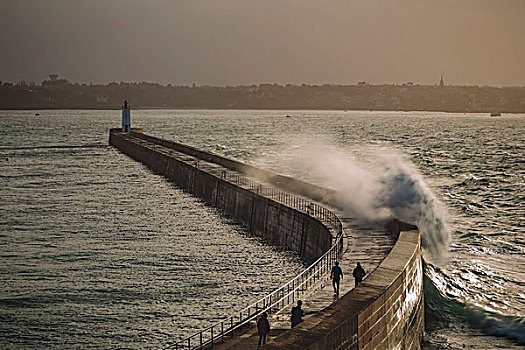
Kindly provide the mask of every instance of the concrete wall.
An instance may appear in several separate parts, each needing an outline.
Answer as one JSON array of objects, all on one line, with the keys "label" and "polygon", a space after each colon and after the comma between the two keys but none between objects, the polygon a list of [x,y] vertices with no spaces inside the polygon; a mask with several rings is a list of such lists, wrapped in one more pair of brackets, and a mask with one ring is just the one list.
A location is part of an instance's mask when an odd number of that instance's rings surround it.
[{"label": "concrete wall", "polygon": [[[297,252],[308,262],[313,262],[322,255],[330,248],[332,241],[332,234],[320,221],[304,213],[226,181],[206,172],[192,165],[156,150],[151,149],[123,136],[116,130],[110,133],[109,143],[137,161],[141,162],[158,174],[163,175],[172,181],[180,187],[201,198],[208,204],[216,207],[240,223],[244,224],[248,230],[264,238],[273,243]],[[206,152],[199,151],[202,159],[206,159]],[[135,133],[141,135],[143,139],[149,139],[146,135]]]},{"label": "concrete wall", "polygon": [[398,240],[390,253],[379,266],[357,287],[336,302],[292,329],[279,336],[269,344],[262,349],[314,349],[318,350],[347,349],[420,349],[424,332],[423,277],[419,230],[399,232]]},{"label": "concrete wall", "polygon": [[317,201],[322,201],[326,203],[335,203],[336,195],[334,191],[299,180],[285,176],[266,170],[251,166],[241,162],[229,159],[213,153],[199,150],[190,146],[144,134],[141,132],[132,132],[132,135],[150,142],[164,146],[206,161],[218,164],[224,167],[247,175],[261,180],[279,187],[287,189],[295,193],[303,195]]}]

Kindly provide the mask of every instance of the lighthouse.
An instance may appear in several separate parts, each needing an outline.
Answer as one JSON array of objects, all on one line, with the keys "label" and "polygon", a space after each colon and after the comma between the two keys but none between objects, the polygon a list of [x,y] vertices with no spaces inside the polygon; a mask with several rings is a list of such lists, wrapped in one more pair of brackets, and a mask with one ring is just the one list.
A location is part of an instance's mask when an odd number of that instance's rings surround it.
[{"label": "lighthouse", "polygon": [[122,109],[122,132],[129,132],[131,128],[130,113],[130,107],[127,100],[125,100]]}]

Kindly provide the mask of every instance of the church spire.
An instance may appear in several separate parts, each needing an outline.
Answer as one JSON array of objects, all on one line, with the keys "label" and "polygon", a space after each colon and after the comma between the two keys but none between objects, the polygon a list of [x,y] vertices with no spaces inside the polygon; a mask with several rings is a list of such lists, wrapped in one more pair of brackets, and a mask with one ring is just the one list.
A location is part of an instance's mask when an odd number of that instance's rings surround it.
[{"label": "church spire", "polygon": [[442,86],[440,87],[444,86],[444,82],[442,74],[441,77],[440,81],[439,86]]}]

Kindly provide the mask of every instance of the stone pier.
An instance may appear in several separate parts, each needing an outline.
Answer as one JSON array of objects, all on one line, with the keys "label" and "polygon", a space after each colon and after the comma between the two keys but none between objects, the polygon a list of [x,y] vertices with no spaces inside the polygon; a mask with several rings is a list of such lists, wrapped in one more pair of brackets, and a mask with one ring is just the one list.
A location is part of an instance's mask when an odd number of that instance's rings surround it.
[{"label": "stone pier", "polygon": [[[180,187],[201,198],[208,204],[216,207],[246,227],[249,231],[266,239],[272,243],[297,252],[308,262],[313,262],[329,249],[339,228],[333,224],[333,217],[323,212],[324,208],[335,214],[342,224],[344,246],[340,261],[344,274],[339,295],[334,295],[328,275],[324,275],[302,295],[303,308],[308,314],[300,325],[290,330],[289,307],[271,315],[270,321],[272,330],[265,349],[419,349],[424,335],[423,278],[419,230],[414,226],[394,221],[384,229],[358,227],[354,219],[337,206],[337,194],[329,190],[175,142],[153,137],[134,130],[125,134],[119,129],[111,129],[109,143],[124,153],[174,182]],[[221,344],[213,344],[216,349],[254,349],[257,345],[257,335],[252,323]],[[352,272],[358,260],[367,272],[365,280],[355,289]],[[315,216],[310,214],[314,204],[317,211]],[[276,197],[272,187],[280,192]]]}]

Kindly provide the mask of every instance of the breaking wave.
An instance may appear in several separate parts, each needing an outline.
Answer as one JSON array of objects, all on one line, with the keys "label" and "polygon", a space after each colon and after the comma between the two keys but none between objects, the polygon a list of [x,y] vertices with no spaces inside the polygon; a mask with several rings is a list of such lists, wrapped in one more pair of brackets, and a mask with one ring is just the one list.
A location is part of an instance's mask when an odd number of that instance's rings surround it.
[{"label": "breaking wave", "polygon": [[300,147],[290,147],[294,152],[286,157],[285,161],[301,176],[319,182],[336,190],[339,196],[338,201],[342,207],[364,224],[383,223],[395,218],[408,223],[417,225],[422,235],[422,246],[427,259],[437,262],[444,261],[448,251],[449,233],[446,223],[446,213],[443,206],[426,184],[422,176],[406,156],[395,150],[383,148],[370,148],[364,157],[358,158],[344,150],[330,145],[309,142]]},{"label": "breaking wave", "polygon": [[466,324],[473,328],[483,331],[486,335],[504,337],[521,345],[525,345],[525,319],[515,316],[507,316],[488,311],[476,306],[461,301],[447,294],[447,285],[449,277],[441,271],[438,267],[426,262],[424,266],[425,273],[424,278],[425,318],[427,329],[431,330],[454,325],[461,325]]}]

